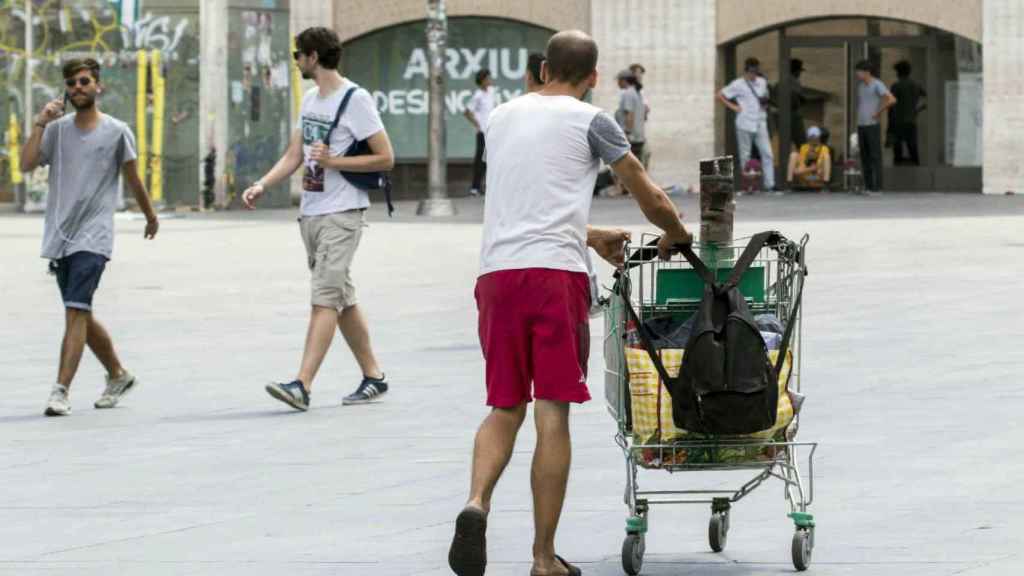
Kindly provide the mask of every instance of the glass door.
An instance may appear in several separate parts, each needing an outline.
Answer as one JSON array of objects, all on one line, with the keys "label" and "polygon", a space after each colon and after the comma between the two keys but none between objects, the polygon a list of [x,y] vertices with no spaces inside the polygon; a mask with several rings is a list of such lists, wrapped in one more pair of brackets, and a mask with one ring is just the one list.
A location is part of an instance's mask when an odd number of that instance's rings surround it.
[{"label": "glass door", "polygon": [[779,175],[787,177],[792,161],[791,155],[799,152],[800,145],[806,142],[808,128],[817,127],[823,132],[823,141],[831,150],[832,164],[830,189],[842,189],[842,167],[850,152],[849,90],[849,42],[823,39],[787,38],[784,48],[788,76],[781,82],[780,115],[780,164],[787,173]]}]

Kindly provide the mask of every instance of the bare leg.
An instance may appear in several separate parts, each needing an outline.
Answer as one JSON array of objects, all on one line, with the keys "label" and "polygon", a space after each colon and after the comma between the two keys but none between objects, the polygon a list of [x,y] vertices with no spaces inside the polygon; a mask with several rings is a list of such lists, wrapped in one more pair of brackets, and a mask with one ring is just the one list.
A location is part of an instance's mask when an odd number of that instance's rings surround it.
[{"label": "bare leg", "polygon": [[799,154],[794,152],[790,154],[787,172],[787,182],[793,182],[798,162],[799,162]]},{"label": "bare leg", "polygon": [[105,368],[108,374],[112,378],[116,378],[122,375],[124,371],[116,352],[109,334],[103,325],[96,320],[95,316],[89,315],[86,341],[89,348]]},{"label": "bare leg", "polygon": [[523,403],[512,409],[495,408],[482,423],[475,438],[470,495],[467,505],[489,513],[492,493],[511,457],[517,434],[525,417],[527,404]]},{"label": "bare leg", "polygon": [[537,444],[534,456],[531,477],[534,504],[535,536],[533,551],[534,558],[533,571],[540,574],[564,574],[566,568],[556,561],[554,541],[563,505],[571,460],[571,443],[569,431],[569,407],[568,403],[537,400],[535,408],[535,421],[537,433]]},{"label": "bare leg", "polygon": [[313,381],[329,349],[333,339],[335,326],[338,315],[337,311],[331,308],[312,306],[300,371],[297,377],[303,384],[307,391],[311,390]]},{"label": "bare leg", "polygon": [[62,344],[57,382],[69,388],[77,371],[86,344],[90,312],[73,308],[66,308],[66,324],[65,333]]},{"label": "bare leg", "polygon": [[361,369],[363,374],[371,378],[382,378],[383,374],[380,369],[371,346],[367,322],[358,305],[353,305],[340,312],[337,317],[337,323],[340,330]]}]

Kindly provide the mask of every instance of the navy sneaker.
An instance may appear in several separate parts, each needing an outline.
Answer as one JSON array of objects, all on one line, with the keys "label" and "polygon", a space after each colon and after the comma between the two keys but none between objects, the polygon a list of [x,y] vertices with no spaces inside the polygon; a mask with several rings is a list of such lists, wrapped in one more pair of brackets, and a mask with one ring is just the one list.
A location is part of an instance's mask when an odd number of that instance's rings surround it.
[{"label": "navy sneaker", "polygon": [[270,395],[276,399],[281,401],[298,410],[304,411],[308,410],[310,397],[301,381],[296,380],[289,383],[270,383],[265,388]]},{"label": "navy sneaker", "polygon": [[342,405],[353,405],[369,403],[377,399],[388,392],[388,385],[385,375],[378,379],[372,378],[365,376],[355,392],[343,398]]}]

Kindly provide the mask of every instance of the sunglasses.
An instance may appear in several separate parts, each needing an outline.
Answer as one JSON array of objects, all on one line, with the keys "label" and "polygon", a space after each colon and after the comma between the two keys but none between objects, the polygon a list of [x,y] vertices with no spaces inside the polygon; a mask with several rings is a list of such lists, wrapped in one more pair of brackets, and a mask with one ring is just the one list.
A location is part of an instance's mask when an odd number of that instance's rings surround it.
[{"label": "sunglasses", "polygon": [[298,60],[300,56],[304,54],[302,51],[296,50],[292,53],[294,60]]},{"label": "sunglasses", "polygon": [[[85,87],[91,84],[93,80],[91,77],[81,77],[77,79],[77,84],[81,87]],[[65,79],[66,86],[70,88],[74,87],[76,84],[76,78]]]}]

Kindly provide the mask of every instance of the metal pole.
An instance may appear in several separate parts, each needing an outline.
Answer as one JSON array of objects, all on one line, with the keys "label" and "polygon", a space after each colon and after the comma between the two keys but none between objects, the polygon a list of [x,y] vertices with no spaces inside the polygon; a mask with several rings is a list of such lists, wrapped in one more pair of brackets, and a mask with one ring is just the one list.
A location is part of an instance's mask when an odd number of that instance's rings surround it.
[{"label": "metal pole", "polygon": [[429,107],[428,164],[428,185],[427,198],[421,201],[417,210],[417,215],[434,216],[448,216],[456,214],[453,201],[447,197],[446,155],[445,144],[445,90],[444,61],[447,36],[447,24],[445,0],[428,0],[426,35],[429,64]]},{"label": "metal pole", "polygon": [[[26,141],[31,134],[33,127],[32,75],[31,65],[34,48],[33,43],[32,9],[33,7],[32,0],[25,0],[25,27],[24,31],[25,37],[24,94],[22,111],[24,127],[22,132]],[[28,175],[24,176],[22,184],[17,187],[16,194],[16,206],[19,211],[23,211],[27,200],[28,184]]]}]

